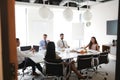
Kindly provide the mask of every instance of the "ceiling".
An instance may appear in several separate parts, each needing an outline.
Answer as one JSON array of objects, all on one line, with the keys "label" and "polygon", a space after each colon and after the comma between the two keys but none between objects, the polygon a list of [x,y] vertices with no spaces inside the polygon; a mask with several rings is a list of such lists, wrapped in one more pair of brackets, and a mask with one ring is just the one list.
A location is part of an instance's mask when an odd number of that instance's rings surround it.
[{"label": "ceiling", "polygon": [[38,4],[43,4],[43,1],[45,2],[45,4],[53,5],[60,6],[67,6],[68,4],[66,3],[69,3],[69,6],[72,7],[77,7],[78,9],[81,8],[87,8],[87,4],[90,8],[91,5],[94,5],[100,3],[105,3],[113,0],[15,0],[21,2],[28,2],[28,3],[32,2]]}]

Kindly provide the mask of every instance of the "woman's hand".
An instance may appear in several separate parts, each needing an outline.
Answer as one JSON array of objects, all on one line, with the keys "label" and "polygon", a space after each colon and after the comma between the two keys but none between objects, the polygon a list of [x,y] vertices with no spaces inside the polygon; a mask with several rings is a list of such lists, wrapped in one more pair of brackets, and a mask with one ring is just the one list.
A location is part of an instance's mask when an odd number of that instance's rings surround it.
[{"label": "woman's hand", "polygon": [[36,51],[34,50],[36,49],[32,48],[29,50],[32,51],[34,53]]}]

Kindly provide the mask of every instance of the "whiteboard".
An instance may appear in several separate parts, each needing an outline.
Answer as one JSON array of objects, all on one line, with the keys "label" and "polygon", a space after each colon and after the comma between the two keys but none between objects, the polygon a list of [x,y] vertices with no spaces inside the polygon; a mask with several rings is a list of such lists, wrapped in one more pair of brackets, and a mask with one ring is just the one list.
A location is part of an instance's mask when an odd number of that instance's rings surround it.
[{"label": "whiteboard", "polygon": [[72,23],[72,38],[75,40],[79,40],[84,38],[84,25],[81,23]]}]

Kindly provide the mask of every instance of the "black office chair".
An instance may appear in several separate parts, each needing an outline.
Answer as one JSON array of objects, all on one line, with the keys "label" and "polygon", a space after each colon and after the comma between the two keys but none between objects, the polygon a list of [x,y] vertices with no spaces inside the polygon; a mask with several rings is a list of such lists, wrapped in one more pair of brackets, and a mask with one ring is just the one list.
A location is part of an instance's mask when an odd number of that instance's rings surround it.
[{"label": "black office chair", "polygon": [[[28,58],[25,58],[25,61],[24,66],[18,66],[18,70],[23,70],[22,71],[22,73],[21,73],[18,71],[18,75],[21,76],[19,80],[23,80],[21,79],[25,76],[23,75],[27,74],[27,75],[32,72],[27,70],[27,72],[25,74],[25,71],[28,66],[26,66],[26,59]],[[34,79],[33,77],[32,79]]]},{"label": "black office chair", "polygon": [[20,49],[22,51],[30,50],[31,48],[31,46],[21,46]]},{"label": "black office chair", "polygon": [[94,76],[98,73],[97,70],[99,63],[99,58],[100,54],[93,54],[92,57],[92,63],[91,72],[89,77],[91,78],[96,77]]},{"label": "black office chair", "polygon": [[[94,62],[94,67],[95,67],[94,74],[92,76],[99,75],[99,76],[101,75],[101,77],[103,77],[103,80],[107,80],[108,73],[104,71],[100,71],[99,69],[100,69],[102,64],[108,64],[109,61],[109,59],[108,59],[108,52],[103,52],[99,54],[98,59],[97,59],[97,62],[96,61]],[[100,67],[100,68],[99,68]]]},{"label": "black office chair", "polygon": [[45,79],[48,78],[49,79],[50,78],[54,78],[56,80],[57,78],[57,80],[61,79],[65,80],[66,78],[66,72],[65,67],[63,63],[64,62],[59,61],[61,62],[57,62],[52,60],[46,61],[45,59],[44,63],[45,61]]},{"label": "black office chair", "polygon": [[109,63],[108,52],[102,52],[101,54],[100,52],[99,63],[100,64],[108,64]]},{"label": "black office chair", "polygon": [[86,74],[87,75],[87,79],[91,79],[90,74],[87,73],[92,71],[89,69],[93,69],[93,65],[92,58],[93,60],[93,55],[81,55],[77,57],[77,69],[81,72],[79,73]]},{"label": "black office chair", "polygon": [[[22,74],[20,73],[18,73],[18,75],[22,75],[20,79],[20,80],[24,77],[25,73],[24,72],[26,68],[26,61],[23,67],[19,66],[18,65],[18,70],[22,69],[20,70],[22,70]],[[26,59],[26,58],[25,57],[25,59]]]},{"label": "black office chair", "polygon": [[[104,64],[108,64],[109,63],[108,52],[103,52],[101,53],[100,54],[99,59],[99,63],[101,69],[101,65]],[[102,72],[103,71],[98,71],[100,75],[101,74],[103,77],[104,75],[104,80],[107,80],[108,73],[104,71]]]}]

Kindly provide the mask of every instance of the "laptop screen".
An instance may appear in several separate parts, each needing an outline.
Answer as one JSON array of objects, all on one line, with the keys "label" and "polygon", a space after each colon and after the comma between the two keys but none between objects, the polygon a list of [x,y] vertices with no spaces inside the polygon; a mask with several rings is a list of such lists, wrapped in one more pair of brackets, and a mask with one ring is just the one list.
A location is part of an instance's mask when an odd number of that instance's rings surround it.
[{"label": "laptop screen", "polygon": [[37,45],[33,45],[33,47],[37,53],[39,50],[39,46]]}]

